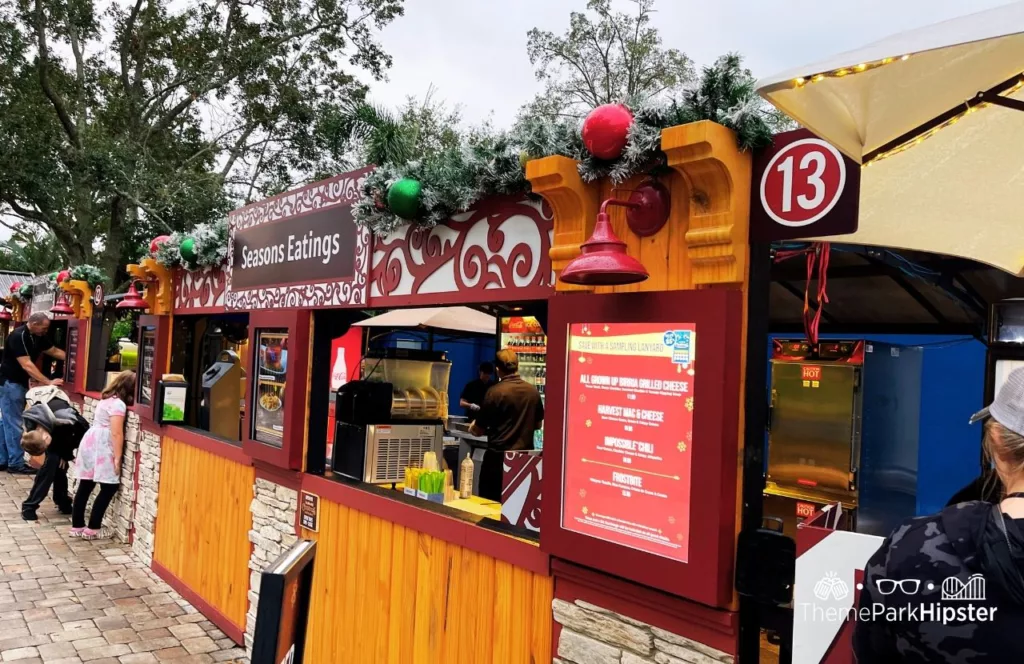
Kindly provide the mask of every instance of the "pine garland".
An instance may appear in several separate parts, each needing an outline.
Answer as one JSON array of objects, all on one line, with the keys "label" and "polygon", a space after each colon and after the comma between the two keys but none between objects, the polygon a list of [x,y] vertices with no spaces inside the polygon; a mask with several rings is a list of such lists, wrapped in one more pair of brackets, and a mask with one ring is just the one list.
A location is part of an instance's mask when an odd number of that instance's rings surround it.
[{"label": "pine garland", "polygon": [[76,281],[84,281],[88,283],[90,289],[94,289],[105,281],[106,277],[105,273],[99,268],[95,266],[87,264],[83,264],[69,268],[70,279]]},{"label": "pine garland", "polygon": [[[478,130],[461,137],[460,145],[418,159],[379,165],[364,181],[361,198],[353,207],[353,216],[357,224],[367,226],[377,235],[386,235],[408,221],[430,228],[472,208],[479,201],[493,195],[530,193],[530,184],[525,178],[525,160],[560,154],[578,161],[580,176],[588,182],[607,177],[618,184],[641,172],[656,174],[666,163],[660,148],[662,129],[708,119],[734,130],[739,148],[744,150],[766,146],[782,123],[779,115],[756,95],[752,73],[742,67],[741,57],[730,53],[704,69],[699,83],[679,98],[664,101],[636,100],[626,101],[635,116],[623,154],[614,161],[599,160],[588,153],[581,142],[580,124],[536,118],[523,118],[509,131]],[[388,209],[386,202],[389,187],[403,177],[418,180],[422,186],[418,216],[413,219],[401,219]]]},{"label": "pine garland", "polygon": [[[218,268],[226,262],[229,236],[227,219],[223,219],[215,222],[200,224],[187,233],[175,232],[168,239],[157,245],[157,250],[153,255],[158,264],[169,269],[183,266],[190,270]],[[181,243],[187,238],[193,238],[195,258],[190,264],[181,254]]]}]

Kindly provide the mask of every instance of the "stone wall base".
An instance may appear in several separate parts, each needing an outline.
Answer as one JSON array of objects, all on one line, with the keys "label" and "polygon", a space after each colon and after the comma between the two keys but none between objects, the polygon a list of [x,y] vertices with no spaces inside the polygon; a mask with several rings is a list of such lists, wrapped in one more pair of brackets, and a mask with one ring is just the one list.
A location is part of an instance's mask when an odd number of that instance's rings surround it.
[{"label": "stone wall base", "polygon": [[[120,488],[107,510],[103,524],[112,530],[114,540],[130,545],[146,565],[152,561],[161,451],[159,435],[142,430],[138,415],[129,411],[125,433],[125,446],[120,479]],[[86,395],[82,408],[84,417],[91,423],[94,419],[97,400]],[[74,461],[69,466],[69,491],[73,497],[78,487]],[[98,491],[94,491],[87,508],[89,514]]]},{"label": "stone wall base", "polygon": [[733,664],[733,656],[706,645],[581,600],[571,602],[555,599],[552,605],[555,622],[561,627],[554,664]]},{"label": "stone wall base", "polygon": [[289,547],[297,541],[296,524],[296,513],[298,506],[298,491],[258,477],[255,481],[254,496],[251,506],[253,524],[248,537],[253,546],[249,563],[250,574],[249,607],[246,624],[245,643],[247,653],[251,658],[262,570],[269,566]]}]

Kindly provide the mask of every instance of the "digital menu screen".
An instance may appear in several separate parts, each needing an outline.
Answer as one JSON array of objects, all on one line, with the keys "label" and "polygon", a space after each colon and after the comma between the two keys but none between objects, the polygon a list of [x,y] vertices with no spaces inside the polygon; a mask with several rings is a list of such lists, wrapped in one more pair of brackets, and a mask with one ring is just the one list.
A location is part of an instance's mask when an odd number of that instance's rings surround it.
[{"label": "digital menu screen", "polygon": [[561,525],[565,529],[682,562],[688,560],[696,331],[693,323],[583,323],[570,325],[569,334]]}]

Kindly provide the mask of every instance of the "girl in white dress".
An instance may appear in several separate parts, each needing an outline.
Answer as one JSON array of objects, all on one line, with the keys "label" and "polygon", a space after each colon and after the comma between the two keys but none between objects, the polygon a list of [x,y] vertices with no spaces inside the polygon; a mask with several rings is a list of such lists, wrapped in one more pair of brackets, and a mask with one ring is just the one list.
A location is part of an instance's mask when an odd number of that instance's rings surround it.
[{"label": "girl in white dress", "polygon": [[[73,502],[71,536],[86,539],[97,539],[109,536],[102,528],[104,514],[120,485],[121,462],[124,446],[124,429],[127,407],[133,403],[136,381],[135,371],[124,371],[113,378],[101,395],[102,399],[96,407],[93,424],[83,439],[78,452],[75,465],[79,486]],[[85,519],[85,512],[90,496],[98,484],[100,488],[99,494],[94,502],[87,526]]]}]

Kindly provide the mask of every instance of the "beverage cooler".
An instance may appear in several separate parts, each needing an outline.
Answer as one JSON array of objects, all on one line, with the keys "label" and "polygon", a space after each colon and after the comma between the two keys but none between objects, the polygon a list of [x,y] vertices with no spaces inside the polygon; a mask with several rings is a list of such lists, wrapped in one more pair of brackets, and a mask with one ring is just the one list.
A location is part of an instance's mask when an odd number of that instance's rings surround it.
[{"label": "beverage cooler", "polygon": [[918,487],[918,448],[923,350],[861,340],[823,341],[813,345],[803,340],[774,340],[771,363],[771,397],[764,516],[782,519],[785,534],[795,538],[796,525],[825,505],[839,503],[849,514],[850,528],[859,532],[885,536],[904,519],[916,515]]},{"label": "beverage cooler", "polygon": [[[532,316],[501,317],[501,332],[499,348],[509,348],[518,354],[520,378],[538,388],[543,404],[545,402],[547,351],[547,337],[538,319]],[[543,449],[543,427],[534,432],[534,449]]]}]

